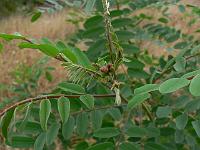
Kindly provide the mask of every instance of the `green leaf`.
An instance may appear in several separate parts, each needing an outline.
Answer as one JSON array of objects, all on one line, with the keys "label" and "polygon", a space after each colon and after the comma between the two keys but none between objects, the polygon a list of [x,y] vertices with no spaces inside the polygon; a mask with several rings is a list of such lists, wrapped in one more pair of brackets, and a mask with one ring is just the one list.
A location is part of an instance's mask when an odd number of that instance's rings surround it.
[{"label": "green leaf", "polygon": [[182,130],[186,127],[188,121],[188,117],[187,114],[183,113],[185,114],[179,115],[181,116],[176,117],[176,125],[177,129]]},{"label": "green leaf", "polygon": [[2,134],[6,139],[8,134],[8,129],[10,124],[13,117],[14,111],[14,109],[9,110],[11,111],[6,112],[1,121],[1,128]]},{"label": "green leaf", "polygon": [[159,85],[155,84],[147,84],[143,86],[135,89],[134,92],[134,94],[138,94],[147,93],[158,90],[159,89]]},{"label": "green leaf", "polygon": [[46,79],[50,82],[52,82],[53,78],[53,77],[49,71],[46,71],[45,74]]},{"label": "green leaf", "polygon": [[0,33],[0,38],[2,38],[7,41],[10,41],[16,39],[25,39],[25,37],[16,33],[17,34],[10,34]]},{"label": "green leaf", "polygon": [[184,49],[187,45],[188,47],[188,43],[186,42],[181,42],[177,43],[174,47],[176,49]]},{"label": "green leaf", "polygon": [[60,124],[58,123],[53,123],[49,129],[47,130],[46,135],[46,144],[49,145],[53,144],[53,143],[55,140],[58,134],[60,128]]},{"label": "green leaf", "polygon": [[77,84],[70,83],[64,82],[61,83],[57,86],[64,91],[67,92],[79,94],[84,94],[85,92],[84,88]]},{"label": "green leaf", "polygon": [[193,78],[189,87],[189,89],[190,93],[194,96],[200,96],[200,74],[197,75]]},{"label": "green leaf", "polygon": [[176,63],[174,64],[174,68],[177,72],[181,72],[185,70],[186,64],[186,59],[183,57],[179,57],[176,59]]},{"label": "green leaf", "polygon": [[78,115],[77,118],[76,124],[77,128],[77,131],[78,135],[81,135],[79,136],[84,137],[86,135],[89,124],[88,114],[86,113],[82,113]]},{"label": "green leaf", "polygon": [[150,98],[150,94],[146,93],[142,93],[144,94],[135,95],[128,103],[128,108],[131,109],[138,105],[142,103],[149,98]]},{"label": "green leaf", "polygon": [[134,126],[136,127],[133,127],[129,128],[126,132],[127,136],[132,137],[142,137],[146,136],[146,132],[147,133],[145,128]]},{"label": "green leaf", "polygon": [[103,115],[101,111],[102,110],[95,110],[91,112],[91,120],[93,127],[94,130],[101,128],[102,124]]},{"label": "green leaf", "polygon": [[3,49],[3,46],[0,42],[0,53],[1,53]]},{"label": "green leaf", "polygon": [[52,57],[56,57],[59,53],[59,50],[55,47],[51,45],[47,44],[40,44],[39,46],[38,44],[38,49],[45,54]]},{"label": "green leaf", "polygon": [[197,71],[194,71],[187,73],[180,78],[187,78],[185,79],[192,78],[194,76],[198,75],[199,73],[200,75],[200,70],[195,70]]},{"label": "green leaf", "polygon": [[183,143],[184,141],[184,137],[185,139],[184,134],[184,130],[176,130],[175,135],[175,142],[178,143]]},{"label": "green leaf", "polygon": [[188,85],[190,82],[189,80],[182,78],[174,78],[170,79],[162,83],[159,88],[160,93],[164,94],[174,92],[180,89],[181,88],[182,88]]},{"label": "green leaf", "polygon": [[87,149],[88,150],[114,150],[114,144],[110,142],[104,142],[106,143],[101,143],[94,145]]},{"label": "green leaf", "polygon": [[38,12],[35,12],[31,19],[31,22],[34,22],[39,19],[42,14],[40,11],[36,11]]},{"label": "green leaf", "polygon": [[78,48],[74,48],[70,47],[70,48],[75,55],[77,59],[78,63],[79,64],[89,69],[93,69],[93,67],[90,61],[87,56],[86,56],[84,52],[83,52],[79,49]]},{"label": "green leaf", "polygon": [[81,97],[80,95],[80,100],[86,105],[88,109],[90,109],[94,108],[94,97],[91,95],[82,95]]},{"label": "green leaf", "polygon": [[168,150],[168,148],[163,145],[157,143],[151,142],[147,142],[149,143],[145,143],[144,148],[144,150]]},{"label": "green leaf", "polygon": [[42,129],[46,131],[47,129],[47,124],[51,111],[51,104],[49,100],[42,100],[40,104],[40,109],[39,114],[40,118],[40,122]]},{"label": "green leaf", "polygon": [[122,115],[119,109],[117,108],[112,108],[108,110],[108,112],[112,117],[113,119],[119,121],[121,119]]},{"label": "green leaf", "polygon": [[64,123],[68,120],[70,112],[70,102],[68,98],[62,97],[60,99],[59,97],[58,104],[58,109],[62,122]]},{"label": "green leaf", "polygon": [[192,121],[192,125],[195,131],[199,138],[200,136],[200,121],[198,120],[194,121]]},{"label": "green leaf", "polygon": [[127,26],[133,24],[133,20],[132,20],[129,18],[119,18],[112,21],[112,26],[115,28],[119,28]]},{"label": "green leaf", "polygon": [[56,45],[59,50],[60,53],[62,53],[70,60],[74,63],[77,64],[78,62],[76,56],[70,48],[70,47],[65,45],[63,42],[59,41],[59,43],[58,41]]},{"label": "green leaf", "polygon": [[23,49],[24,48],[38,49],[45,54],[49,56],[54,57],[58,56],[59,52],[59,50],[55,47],[49,44],[35,44],[24,42],[23,42],[19,44],[19,48]]},{"label": "green leaf", "polygon": [[171,115],[172,109],[172,108],[168,106],[164,106],[166,107],[158,107],[157,111],[156,112],[157,117],[160,118],[164,118],[169,116],[170,113]]},{"label": "green leaf", "polygon": [[100,15],[95,15],[97,16],[93,16],[86,20],[85,24],[84,22],[84,27],[88,29],[92,27],[101,26],[105,25],[103,23],[104,18],[103,20],[103,17]]},{"label": "green leaf", "polygon": [[42,132],[37,138],[34,144],[34,150],[43,150],[46,140],[46,133]]},{"label": "green leaf", "polygon": [[120,134],[120,132],[118,128],[111,127],[107,127],[105,128],[101,128],[96,130],[93,135],[94,137],[103,138],[109,138],[114,137]]},{"label": "green leaf", "polygon": [[165,24],[169,22],[168,19],[164,18],[159,18],[158,20],[163,23],[165,23]]},{"label": "green leaf", "polygon": [[23,121],[21,122],[17,122],[16,124],[16,128],[20,131],[18,132],[22,132],[28,134],[37,134],[43,131],[42,130],[40,123],[36,122],[28,121],[25,123],[23,127],[21,127],[21,123],[23,123]]},{"label": "green leaf", "polygon": [[120,41],[126,41],[131,39],[135,37],[135,34],[132,32],[123,30],[123,32],[121,29],[120,31],[116,31],[116,35],[117,35]]},{"label": "green leaf", "polygon": [[93,9],[96,2],[96,0],[88,0],[85,7],[85,11],[87,12],[91,12]]},{"label": "green leaf", "polygon": [[40,47],[36,44],[34,44],[26,42],[22,42],[17,46],[21,49],[28,48],[34,49],[38,49]]},{"label": "green leaf", "polygon": [[6,141],[7,143],[5,144],[9,145],[14,148],[29,148],[33,147],[35,141],[32,137],[22,136],[14,136],[9,140],[11,141]]},{"label": "green leaf", "polygon": [[68,121],[63,124],[62,129],[62,134],[65,139],[66,140],[70,139],[73,133],[74,128],[75,124],[75,119],[73,117],[69,117]]},{"label": "green leaf", "polygon": [[136,45],[126,44],[121,44],[121,47],[125,50],[123,51],[127,54],[136,54],[140,52],[140,51],[139,47],[135,46]]},{"label": "green leaf", "polygon": [[135,145],[137,145],[138,144],[128,142],[124,142],[120,144],[119,149],[120,150],[139,150],[139,147]]}]

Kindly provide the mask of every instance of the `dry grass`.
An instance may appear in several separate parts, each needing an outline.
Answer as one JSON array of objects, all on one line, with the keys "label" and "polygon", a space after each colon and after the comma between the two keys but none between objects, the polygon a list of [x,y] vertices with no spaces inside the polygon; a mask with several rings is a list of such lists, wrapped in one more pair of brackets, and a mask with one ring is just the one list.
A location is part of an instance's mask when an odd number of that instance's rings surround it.
[{"label": "dry grass", "polygon": [[[9,17],[9,18],[0,21],[0,32],[7,33],[11,33],[18,32],[31,38],[39,38],[46,37],[54,41],[60,39],[64,40],[65,38],[74,32],[74,28],[73,25],[65,21],[66,15],[69,12],[65,10],[62,11],[51,15],[43,15],[39,20],[34,23],[30,23],[30,17],[18,15]],[[22,50],[18,49],[16,44],[17,43],[13,42],[11,43],[5,44],[4,50],[0,55],[0,83],[12,84],[12,79],[10,75],[10,72],[16,68],[17,64],[21,63],[22,62],[29,65],[33,64],[34,62],[42,56],[42,54],[37,51],[26,49],[27,50]],[[65,73],[63,69],[58,61],[52,60],[49,64],[57,69],[53,73],[56,79],[53,83],[53,85],[57,83],[63,78],[65,77]],[[42,80],[40,83],[40,86],[43,91],[48,91],[49,87],[52,87],[49,83]]]}]

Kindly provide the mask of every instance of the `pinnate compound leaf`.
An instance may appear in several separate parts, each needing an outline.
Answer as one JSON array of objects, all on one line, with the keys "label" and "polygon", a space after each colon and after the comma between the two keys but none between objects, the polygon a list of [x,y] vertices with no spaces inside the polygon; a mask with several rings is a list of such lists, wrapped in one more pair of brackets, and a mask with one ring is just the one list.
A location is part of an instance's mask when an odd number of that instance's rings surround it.
[{"label": "pinnate compound leaf", "polygon": [[190,83],[190,81],[184,78],[173,78],[171,79],[170,79],[162,83],[159,88],[160,93],[164,94],[169,93],[175,92],[176,91],[186,86]]},{"label": "pinnate compound leaf", "polygon": [[84,94],[85,92],[84,88],[77,84],[70,83],[64,82],[61,83],[57,86],[64,91],[67,92],[79,94]]},{"label": "pinnate compound leaf", "polygon": [[93,135],[94,137],[103,138],[109,138],[114,137],[120,134],[120,133],[119,129],[112,127],[108,127],[104,128],[101,128],[96,130]]},{"label": "pinnate compound leaf", "polygon": [[82,95],[81,97],[80,95],[80,100],[86,105],[88,109],[92,109],[94,106],[94,97],[91,95]]},{"label": "pinnate compound leaf", "polygon": [[194,96],[200,96],[200,74],[197,75],[193,78],[189,87],[189,89],[190,93]]},{"label": "pinnate compound leaf", "polygon": [[70,102],[68,98],[62,97],[60,99],[59,97],[58,104],[58,109],[62,122],[64,123],[68,120],[70,112]]},{"label": "pinnate compound leaf", "polygon": [[44,132],[42,132],[37,138],[34,144],[34,150],[43,150],[46,140],[46,133]]},{"label": "pinnate compound leaf", "polygon": [[51,111],[51,104],[49,100],[42,100],[40,104],[40,109],[39,114],[40,118],[40,122],[42,129],[46,131],[47,129],[47,124]]},{"label": "pinnate compound leaf", "polygon": [[142,93],[144,94],[139,94],[134,96],[128,103],[128,108],[131,109],[140,104],[149,98],[150,98],[150,94],[148,93]]}]

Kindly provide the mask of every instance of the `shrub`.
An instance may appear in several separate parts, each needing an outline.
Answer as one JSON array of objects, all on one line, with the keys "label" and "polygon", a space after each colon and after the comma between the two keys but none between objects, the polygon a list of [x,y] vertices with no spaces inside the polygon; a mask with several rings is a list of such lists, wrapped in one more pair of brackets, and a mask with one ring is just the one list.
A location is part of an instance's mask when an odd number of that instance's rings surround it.
[{"label": "shrub", "polygon": [[[199,117],[200,101],[198,101],[200,81],[200,71],[198,67],[199,63],[198,58],[199,54],[199,41],[192,35],[188,35],[177,29],[169,25],[170,20],[167,8],[176,5],[182,14],[188,11],[184,5],[180,5],[178,1],[172,0],[165,1],[159,0],[137,0],[133,2],[125,1],[111,1],[110,8],[108,1],[102,0],[102,4],[98,1],[93,0],[86,3],[85,8],[89,16],[85,21],[82,28],[72,37],[68,43],[61,41],[54,43],[49,40],[32,40],[23,35],[15,34],[11,35],[7,34],[0,34],[0,37],[8,41],[16,39],[23,41],[18,44],[21,49],[26,48],[37,49],[47,55],[60,61],[67,71],[68,80],[61,83],[49,94],[23,100],[16,103],[12,104],[1,111],[1,124],[2,134],[6,144],[12,147],[25,148],[34,147],[34,149],[52,149],[58,141],[62,143],[63,148],[96,150],[101,149],[118,149],[122,150],[129,149],[143,149],[147,150],[154,149],[159,149],[163,150],[172,149],[198,149],[200,132]],[[150,51],[141,49],[141,43],[149,41],[161,47],[170,45],[170,49],[176,51],[175,55],[162,56],[158,57],[153,56]],[[148,9],[153,8],[159,10],[162,16],[157,20],[148,14],[144,14],[134,15],[134,12],[144,8]],[[87,51],[82,51],[75,46],[81,42],[87,46]],[[193,11],[192,13],[198,14],[198,7],[193,6],[189,6]],[[95,6],[95,13],[90,12]]]}]

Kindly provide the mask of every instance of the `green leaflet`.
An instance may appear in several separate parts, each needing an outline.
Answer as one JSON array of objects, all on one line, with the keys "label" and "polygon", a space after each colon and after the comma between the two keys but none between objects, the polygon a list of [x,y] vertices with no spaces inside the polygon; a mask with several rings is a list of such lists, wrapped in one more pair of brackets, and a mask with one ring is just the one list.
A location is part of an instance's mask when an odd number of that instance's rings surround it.
[{"label": "green leaflet", "polygon": [[147,99],[150,98],[150,94],[146,93],[142,93],[144,94],[139,94],[134,96],[128,103],[128,108],[131,109],[138,105],[142,103]]},{"label": "green leaflet", "polygon": [[16,33],[17,34],[10,34],[0,33],[0,38],[5,39],[3,40],[9,41],[17,39],[25,39],[25,37],[21,35]]},{"label": "green leaflet", "polygon": [[92,146],[87,149],[88,150],[114,150],[114,144],[110,142],[106,142],[104,143],[100,143]]},{"label": "green leaflet", "polygon": [[39,19],[42,14],[40,11],[36,11],[38,12],[35,12],[31,19],[31,22],[34,22]]},{"label": "green leaflet", "polygon": [[0,42],[0,53],[1,53],[3,49],[3,46]]},{"label": "green leaflet", "polygon": [[192,125],[195,131],[199,138],[200,136],[200,121],[198,120],[194,121],[192,121]]},{"label": "green leaflet", "polygon": [[85,92],[84,88],[77,84],[70,83],[64,82],[61,83],[57,86],[64,91],[67,92],[79,94],[84,94]]},{"label": "green leaflet", "polygon": [[55,140],[58,134],[60,128],[60,124],[58,123],[53,123],[49,129],[47,130],[46,135],[46,144],[49,145],[53,144],[53,143]]},{"label": "green leaflet", "polygon": [[190,82],[189,80],[182,78],[174,78],[170,79],[162,83],[159,88],[160,93],[164,94],[174,92],[180,89],[181,88],[182,88],[188,85]]},{"label": "green leaflet", "polygon": [[190,84],[189,89],[190,93],[194,96],[200,96],[200,74],[199,74],[195,76],[192,80]]},{"label": "green leaflet", "polygon": [[40,104],[40,109],[39,113],[40,119],[40,123],[43,130],[46,131],[47,129],[47,124],[51,111],[51,104],[49,100],[42,100]]},{"label": "green leaflet", "polygon": [[164,118],[169,116],[172,112],[172,108],[168,106],[164,106],[166,107],[158,107],[157,111],[156,112],[157,117],[160,118]]},{"label": "green leaflet", "polygon": [[[128,142],[124,142],[120,144],[119,149],[120,150],[139,150],[139,146],[137,144]],[[137,146],[136,147],[136,145],[137,145]]]},{"label": "green leaflet", "polygon": [[186,127],[188,121],[188,117],[187,114],[183,113],[185,114],[179,115],[181,116],[176,117],[176,125],[177,129],[182,130]]},{"label": "green leaflet", "polygon": [[103,138],[109,138],[114,137],[120,134],[120,132],[118,128],[111,127],[107,127],[105,128],[101,128],[96,130],[93,135],[94,137]]},{"label": "green leaflet", "polygon": [[23,49],[24,48],[38,49],[45,54],[49,56],[54,57],[58,56],[59,52],[59,50],[57,48],[50,44],[36,44],[24,42],[23,42],[19,44],[19,48]]},{"label": "green leaflet", "polygon": [[86,57],[85,53],[80,50],[81,49],[69,47],[75,55],[78,61],[78,65],[79,64],[89,69],[93,69],[93,67],[87,56]]},{"label": "green leaflet", "polygon": [[29,148],[33,147],[35,140],[31,137],[24,136],[14,135],[16,136],[12,136],[12,138],[8,141],[6,141],[6,145],[7,143],[8,145],[13,147],[14,148]]},{"label": "green leaflet", "polygon": [[64,123],[68,120],[70,112],[70,102],[68,98],[62,97],[58,99],[58,103],[57,106],[58,104],[58,109],[62,122]]},{"label": "green leaflet", "polygon": [[68,121],[63,124],[62,129],[62,134],[65,140],[66,140],[70,139],[73,133],[75,124],[75,120],[74,117],[70,116],[72,117],[69,117]]},{"label": "green leaflet", "polygon": [[47,133],[43,132],[41,133],[40,133],[36,140],[34,144],[34,150],[43,150],[46,140],[46,134]]},{"label": "green leaflet", "polygon": [[147,84],[134,90],[134,94],[148,93],[154,91],[158,90],[159,86],[160,85],[154,84]]},{"label": "green leaflet", "polygon": [[94,108],[94,97],[91,95],[82,95],[81,97],[80,95],[80,100],[85,104],[88,109],[90,109]]},{"label": "green leaflet", "polygon": [[77,117],[76,121],[76,125],[77,129],[76,127],[78,135],[81,135],[79,136],[84,137],[86,135],[89,124],[89,121],[88,114],[84,112],[84,113],[79,114]]},{"label": "green leaflet", "polygon": [[63,42],[60,41],[56,43],[57,48],[58,48],[60,53],[62,53],[71,61],[76,64],[78,63],[78,61],[75,54],[74,54],[70,48],[71,47],[66,46]]},{"label": "green leaflet", "polygon": [[9,125],[10,125],[11,121],[12,120],[15,109],[11,109],[10,111],[6,112],[1,121],[1,123],[2,135],[6,138],[7,138]]},{"label": "green leaflet", "polygon": [[95,5],[96,1],[97,0],[88,0],[85,7],[85,10],[87,13],[92,11]]},{"label": "green leaflet", "polygon": [[94,130],[98,129],[102,126],[103,114],[101,111],[102,110],[95,110],[91,112],[91,119],[92,125]]}]

